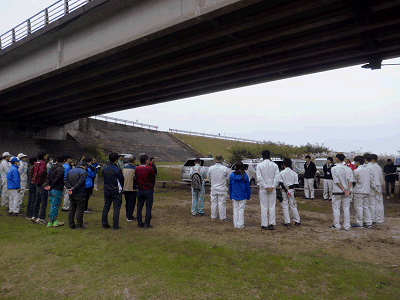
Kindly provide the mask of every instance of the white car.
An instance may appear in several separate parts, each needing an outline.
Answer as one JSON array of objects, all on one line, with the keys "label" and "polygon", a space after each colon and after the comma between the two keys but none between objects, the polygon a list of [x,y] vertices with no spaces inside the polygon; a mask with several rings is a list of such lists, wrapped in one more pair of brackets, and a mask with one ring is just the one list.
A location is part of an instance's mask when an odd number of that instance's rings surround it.
[{"label": "white car", "polygon": [[[259,162],[258,160],[242,160],[242,162],[244,165],[245,171],[249,178],[250,184],[251,185],[257,185],[256,167]],[[232,165],[229,171],[229,175],[235,171],[235,168],[236,164],[232,164]]]}]

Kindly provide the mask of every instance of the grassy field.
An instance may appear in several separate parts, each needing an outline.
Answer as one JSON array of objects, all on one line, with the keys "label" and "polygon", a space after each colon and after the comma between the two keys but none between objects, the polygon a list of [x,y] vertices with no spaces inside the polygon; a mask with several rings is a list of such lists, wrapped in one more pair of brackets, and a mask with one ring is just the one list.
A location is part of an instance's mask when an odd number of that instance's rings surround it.
[{"label": "grassy field", "polygon": [[[156,189],[152,223],[155,228],[146,230],[137,228],[135,223],[125,221],[125,208],[121,209],[120,224],[122,231],[101,230],[101,214],[103,199],[99,190],[88,204],[95,212],[83,215],[87,230],[72,230],[67,227],[50,228],[30,222],[21,217],[9,217],[1,210],[0,217],[0,299],[7,299],[334,299],[400,299],[400,267],[392,267],[399,264],[399,239],[379,239],[379,232],[365,230],[355,238],[351,235],[357,232],[326,232],[318,228],[318,222],[323,223],[322,229],[329,225],[329,203],[321,201],[309,202],[299,201],[300,214],[303,219],[304,227],[287,229],[280,226],[274,231],[261,231],[259,227],[259,204],[257,196],[253,196],[246,207],[244,229],[234,229],[230,222],[212,222],[209,217],[210,206],[208,194],[205,203],[206,217],[191,217],[190,212],[190,190]],[[399,205],[394,203],[387,214],[398,218]],[[66,212],[60,212],[60,221],[66,221]],[[232,206],[228,200],[227,213],[231,216]],[[277,216],[281,213],[277,204]],[[311,207],[319,207],[313,213]],[[311,221],[311,215],[319,221]],[[312,232],[316,228],[323,233]]]},{"label": "grassy field", "polygon": [[207,156],[210,151],[214,158],[217,155],[223,155],[224,158],[227,158],[230,154],[228,150],[229,149],[234,146],[241,145],[245,146],[254,144],[249,143],[240,142],[217,139],[207,138],[196,136],[187,135],[179,134],[174,134],[175,136],[191,146],[200,152]]}]

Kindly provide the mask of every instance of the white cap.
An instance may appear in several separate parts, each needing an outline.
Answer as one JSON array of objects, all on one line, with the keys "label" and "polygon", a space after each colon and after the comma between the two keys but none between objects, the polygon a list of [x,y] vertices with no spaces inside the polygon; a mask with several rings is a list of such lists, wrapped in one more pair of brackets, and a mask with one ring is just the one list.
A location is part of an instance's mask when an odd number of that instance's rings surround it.
[{"label": "white cap", "polygon": [[24,157],[26,157],[28,156],[22,153],[19,153],[17,157],[18,157],[19,161],[20,160]]},{"label": "white cap", "polygon": [[2,156],[3,157],[10,156],[12,155],[8,152],[4,152]]}]

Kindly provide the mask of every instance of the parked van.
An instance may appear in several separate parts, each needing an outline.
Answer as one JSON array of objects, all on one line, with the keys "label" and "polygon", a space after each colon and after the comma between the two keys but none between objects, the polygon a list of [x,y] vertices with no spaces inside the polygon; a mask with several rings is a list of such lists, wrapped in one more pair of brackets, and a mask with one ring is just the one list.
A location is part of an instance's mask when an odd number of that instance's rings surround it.
[{"label": "parked van", "polygon": [[[245,171],[249,178],[250,184],[251,185],[255,185],[257,184],[256,169],[258,162],[257,160],[242,160],[242,162],[244,166]],[[236,164],[233,164],[230,169],[229,174],[229,175],[235,171]]]}]

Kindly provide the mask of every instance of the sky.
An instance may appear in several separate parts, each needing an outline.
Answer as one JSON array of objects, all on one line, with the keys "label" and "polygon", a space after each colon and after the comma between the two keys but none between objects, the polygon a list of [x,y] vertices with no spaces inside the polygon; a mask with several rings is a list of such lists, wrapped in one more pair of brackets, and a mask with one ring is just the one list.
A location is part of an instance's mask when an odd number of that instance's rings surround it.
[{"label": "sky", "polygon": [[[323,144],[333,150],[347,152],[360,150],[380,154],[399,155],[400,145],[400,66],[383,66],[381,70],[362,69],[359,65],[346,68],[261,84],[144,107],[106,114],[109,116],[159,126],[159,130],[175,129],[216,134],[262,141],[283,142],[287,144],[299,145],[309,143]],[[0,35],[57,1],[55,0],[0,0]],[[400,58],[385,61],[382,63],[400,63]]]}]

